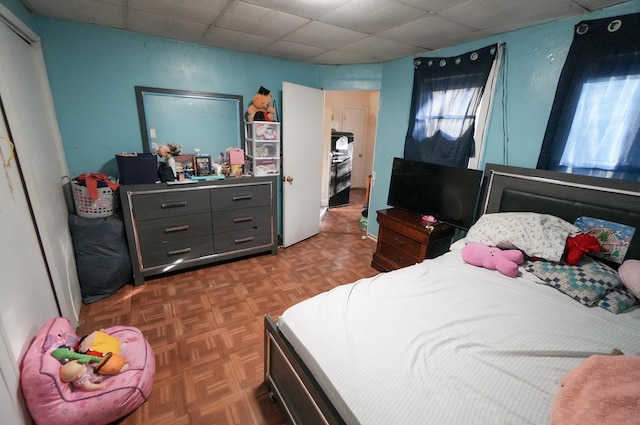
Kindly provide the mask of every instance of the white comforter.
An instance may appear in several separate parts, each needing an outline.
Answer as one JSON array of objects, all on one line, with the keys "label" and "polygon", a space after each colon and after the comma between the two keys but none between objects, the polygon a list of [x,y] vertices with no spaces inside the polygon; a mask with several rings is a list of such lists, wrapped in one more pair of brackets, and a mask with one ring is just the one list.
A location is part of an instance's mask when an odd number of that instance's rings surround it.
[{"label": "white comforter", "polygon": [[464,264],[457,250],[420,264],[339,287],[291,307],[279,318],[279,327],[314,374],[348,424],[377,425],[414,424],[549,424],[553,396],[558,392],[561,377],[585,358],[594,353],[606,354],[616,347],[629,354],[640,354],[640,308],[617,316],[598,307],[587,308],[552,288],[540,285],[525,277],[509,278],[496,272]]}]

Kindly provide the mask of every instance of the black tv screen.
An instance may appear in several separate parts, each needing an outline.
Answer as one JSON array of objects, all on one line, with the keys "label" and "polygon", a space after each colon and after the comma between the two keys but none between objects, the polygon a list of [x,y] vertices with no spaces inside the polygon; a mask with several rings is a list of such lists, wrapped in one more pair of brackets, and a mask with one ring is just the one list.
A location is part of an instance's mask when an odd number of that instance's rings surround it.
[{"label": "black tv screen", "polygon": [[440,221],[460,228],[467,229],[473,224],[483,173],[478,170],[406,160],[401,158],[394,158],[388,197],[388,205],[423,215],[432,215]]}]

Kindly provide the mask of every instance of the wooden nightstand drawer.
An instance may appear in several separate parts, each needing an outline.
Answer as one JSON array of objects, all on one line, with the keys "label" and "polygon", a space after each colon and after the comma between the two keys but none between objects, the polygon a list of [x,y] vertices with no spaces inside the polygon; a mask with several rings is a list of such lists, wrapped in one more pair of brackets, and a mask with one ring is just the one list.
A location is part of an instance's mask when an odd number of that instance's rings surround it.
[{"label": "wooden nightstand drawer", "polygon": [[383,242],[377,251],[378,254],[395,264],[399,267],[403,267],[415,264],[422,260],[418,257],[397,248],[397,246],[389,244]]},{"label": "wooden nightstand drawer", "polygon": [[380,227],[378,238],[390,249],[401,252],[416,259],[421,255],[421,251],[426,247],[419,242],[387,227]]}]

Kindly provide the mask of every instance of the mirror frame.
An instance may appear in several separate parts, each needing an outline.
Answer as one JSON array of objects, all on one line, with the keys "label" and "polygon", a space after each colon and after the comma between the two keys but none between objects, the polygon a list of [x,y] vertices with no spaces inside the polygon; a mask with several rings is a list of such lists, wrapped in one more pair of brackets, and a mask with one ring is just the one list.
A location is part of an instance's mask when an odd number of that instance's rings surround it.
[{"label": "mirror frame", "polygon": [[138,116],[142,139],[143,153],[153,153],[150,140],[146,114],[144,106],[144,98],[145,94],[156,94],[180,97],[186,97],[208,99],[213,101],[218,100],[235,100],[238,106],[239,138],[239,148],[243,148],[243,144],[245,139],[244,130],[244,116],[243,97],[240,95],[202,92],[141,86],[135,86],[136,101],[138,112]]}]

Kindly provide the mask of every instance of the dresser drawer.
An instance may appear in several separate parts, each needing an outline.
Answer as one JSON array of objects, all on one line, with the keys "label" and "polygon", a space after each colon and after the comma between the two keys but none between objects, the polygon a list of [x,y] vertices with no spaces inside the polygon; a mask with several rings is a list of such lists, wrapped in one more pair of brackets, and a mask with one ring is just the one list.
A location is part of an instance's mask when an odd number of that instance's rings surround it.
[{"label": "dresser drawer", "polygon": [[213,232],[216,233],[226,232],[249,228],[259,228],[257,229],[271,228],[271,206],[260,207],[219,211],[213,213]]},{"label": "dresser drawer", "polygon": [[378,239],[396,250],[401,251],[413,257],[418,258],[424,247],[423,244],[400,233],[383,226],[384,227],[380,227]]},{"label": "dresser drawer", "polygon": [[187,260],[194,259],[213,254],[213,244],[212,235],[176,240],[163,241],[158,243],[148,243],[146,240],[141,247],[142,259],[142,264],[143,268],[166,265],[173,263],[179,264]]},{"label": "dresser drawer", "polygon": [[132,195],[133,212],[136,220],[144,220],[162,218],[208,212],[210,209],[210,199],[208,190],[178,190],[171,192],[164,192],[144,194],[144,193]]},{"label": "dresser drawer", "polygon": [[267,206],[271,205],[271,185],[264,184],[260,185],[234,186],[231,187],[217,188],[211,192],[211,209],[214,211],[219,211],[231,209],[246,208],[261,206]]},{"label": "dresser drawer", "polygon": [[201,236],[212,235],[212,228],[211,215],[208,213],[185,215],[152,220],[145,220],[138,222],[138,233],[140,240],[147,244],[151,244],[158,243],[163,241],[190,238]]},{"label": "dresser drawer", "polygon": [[231,232],[216,233],[214,237],[214,249],[215,253],[220,253],[240,250],[272,244],[271,228],[269,227],[257,228],[253,228],[253,227]]}]

